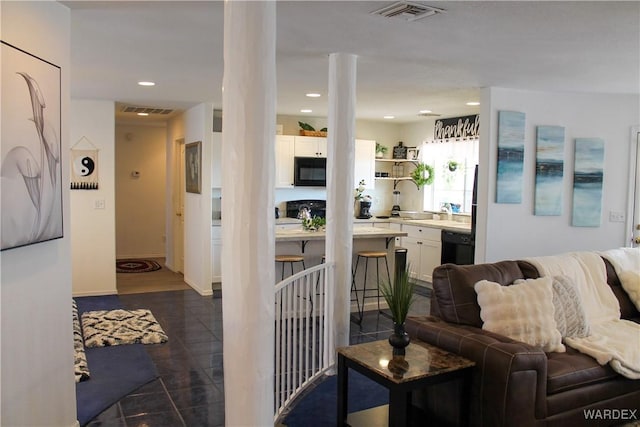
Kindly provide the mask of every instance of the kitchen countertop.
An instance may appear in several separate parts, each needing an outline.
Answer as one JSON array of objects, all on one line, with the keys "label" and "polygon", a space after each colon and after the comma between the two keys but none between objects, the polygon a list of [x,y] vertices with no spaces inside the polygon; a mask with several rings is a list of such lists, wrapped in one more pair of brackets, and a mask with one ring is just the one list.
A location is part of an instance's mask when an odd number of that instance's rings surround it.
[{"label": "kitchen countertop", "polygon": [[[379,218],[373,217],[369,219],[354,219],[354,234],[356,228],[377,223],[392,223],[427,227],[431,228],[442,229],[459,232],[471,232],[471,225],[470,223],[453,220],[415,219],[411,218]],[[274,221],[276,226],[280,225],[299,224],[301,226],[302,221],[294,218],[279,218]],[[221,226],[221,220],[212,220],[212,226]],[[285,230],[292,232],[303,232],[301,230]]]},{"label": "kitchen countertop", "polygon": [[[393,230],[386,228],[381,228],[361,226],[355,226],[353,229],[353,235],[354,239],[394,238],[407,236],[407,232]],[[326,236],[326,232],[324,230],[318,231],[307,231],[295,229],[287,229],[283,230],[277,230],[275,236],[277,242],[308,240],[324,240]]]}]

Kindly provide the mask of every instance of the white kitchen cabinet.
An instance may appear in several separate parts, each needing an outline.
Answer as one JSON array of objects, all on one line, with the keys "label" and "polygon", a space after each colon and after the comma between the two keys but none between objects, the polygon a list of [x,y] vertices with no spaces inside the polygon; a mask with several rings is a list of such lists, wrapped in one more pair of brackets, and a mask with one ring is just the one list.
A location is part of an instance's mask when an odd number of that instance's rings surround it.
[{"label": "white kitchen cabinet", "polygon": [[295,148],[294,152],[296,157],[327,157],[327,138],[322,137],[295,136]]},{"label": "white kitchen cabinet", "polygon": [[214,132],[212,139],[212,159],[211,163],[212,167],[212,181],[211,188],[222,188],[222,172],[221,174],[222,166],[221,167],[222,161],[221,159],[222,155],[221,151],[222,141],[222,132]]},{"label": "white kitchen cabinet", "polygon": [[276,152],[275,157],[275,188],[293,188],[294,184],[294,151],[295,137],[286,135],[276,135],[275,148]]},{"label": "white kitchen cabinet", "polygon": [[355,139],[354,178],[354,182],[356,185],[362,180],[364,180],[366,189],[375,189],[375,141],[371,140],[365,140]]},{"label": "white kitchen cabinet", "polygon": [[407,237],[402,237],[402,246],[408,249],[407,260],[410,265],[410,276],[419,280],[427,282],[432,282],[432,275],[434,268],[440,265],[441,253],[441,240],[440,236],[441,230],[433,228],[409,225],[402,224],[402,230],[408,233]]},{"label": "white kitchen cabinet", "polygon": [[212,256],[212,283],[220,283],[222,278],[221,271],[221,261],[222,243],[221,226],[212,226],[212,238],[211,242]]}]

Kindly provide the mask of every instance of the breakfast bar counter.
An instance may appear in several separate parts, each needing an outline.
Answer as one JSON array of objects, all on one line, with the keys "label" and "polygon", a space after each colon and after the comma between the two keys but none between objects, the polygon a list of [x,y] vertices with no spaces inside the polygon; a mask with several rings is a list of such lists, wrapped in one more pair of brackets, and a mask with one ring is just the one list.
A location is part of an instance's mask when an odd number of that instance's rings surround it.
[{"label": "breakfast bar counter", "polygon": [[[353,236],[354,240],[359,239],[377,239],[384,238],[390,240],[399,237],[407,236],[407,232],[404,232],[387,228],[381,228],[369,226],[355,226],[353,229]],[[320,240],[324,241],[326,237],[326,231],[322,230],[318,231],[306,231],[301,229],[292,229],[276,230],[276,242],[308,241],[315,240]]]}]

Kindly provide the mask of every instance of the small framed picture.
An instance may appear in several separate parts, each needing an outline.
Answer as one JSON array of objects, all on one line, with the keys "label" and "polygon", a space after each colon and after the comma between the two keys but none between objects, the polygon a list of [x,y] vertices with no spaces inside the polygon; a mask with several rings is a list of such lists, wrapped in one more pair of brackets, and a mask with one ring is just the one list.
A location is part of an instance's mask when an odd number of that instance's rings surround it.
[{"label": "small framed picture", "polygon": [[186,144],[185,149],[185,176],[186,192],[193,193],[201,193],[201,141]]},{"label": "small framed picture", "polygon": [[410,160],[419,160],[419,149],[415,147],[407,147],[407,159]]}]

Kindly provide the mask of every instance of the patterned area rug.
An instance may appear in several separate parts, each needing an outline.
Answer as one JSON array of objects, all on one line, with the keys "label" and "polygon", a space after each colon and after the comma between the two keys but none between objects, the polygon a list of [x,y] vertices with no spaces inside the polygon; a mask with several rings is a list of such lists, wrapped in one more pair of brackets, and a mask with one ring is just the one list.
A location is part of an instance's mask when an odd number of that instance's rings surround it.
[{"label": "patterned area rug", "polygon": [[140,273],[156,271],[161,269],[161,265],[155,261],[151,260],[139,259],[130,259],[126,260],[116,260],[116,273]]},{"label": "patterned area rug", "polygon": [[74,359],[75,377],[75,381],[78,382],[86,380],[90,378],[90,373],[88,367],[84,346],[81,328],[79,320],[77,304],[75,300],[72,300],[73,328],[75,357]]},{"label": "patterned area rug", "polygon": [[93,347],[100,347],[139,343],[144,344],[156,344],[165,342],[169,339],[149,309],[142,309],[130,310],[119,309],[113,310],[88,311],[82,314],[82,326],[85,346],[88,348]]}]

